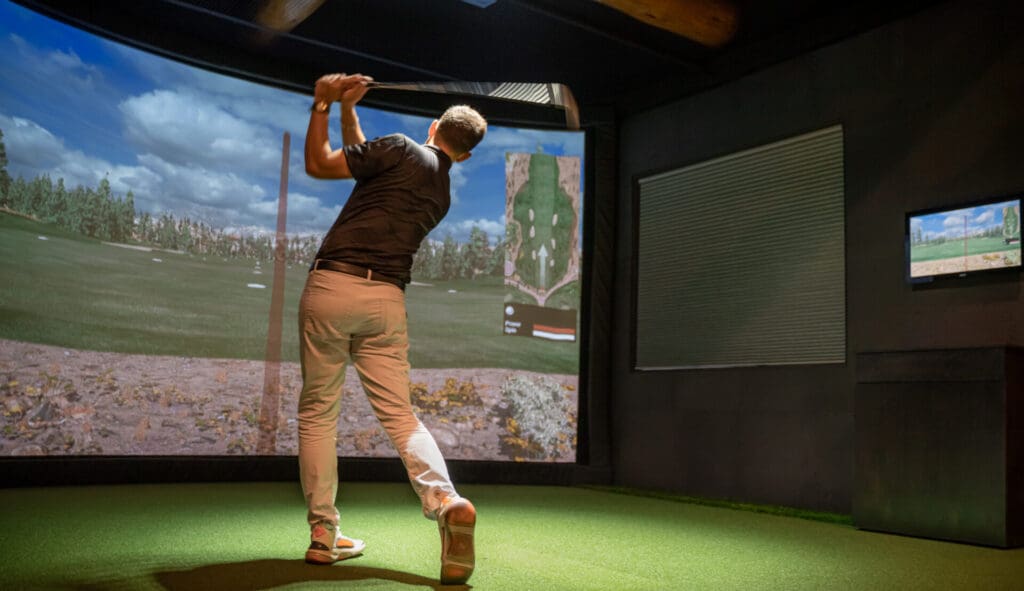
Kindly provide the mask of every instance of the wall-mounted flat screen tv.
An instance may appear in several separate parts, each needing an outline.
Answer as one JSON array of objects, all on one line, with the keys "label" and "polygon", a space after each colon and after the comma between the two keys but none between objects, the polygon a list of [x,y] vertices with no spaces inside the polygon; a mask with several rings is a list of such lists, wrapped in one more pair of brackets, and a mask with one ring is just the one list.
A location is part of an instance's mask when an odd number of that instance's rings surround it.
[{"label": "wall-mounted flat screen tv", "polygon": [[914,283],[925,282],[948,277],[963,277],[973,274],[1020,271],[1022,258],[1021,233],[1021,196],[997,198],[908,213],[906,219],[907,278]]}]

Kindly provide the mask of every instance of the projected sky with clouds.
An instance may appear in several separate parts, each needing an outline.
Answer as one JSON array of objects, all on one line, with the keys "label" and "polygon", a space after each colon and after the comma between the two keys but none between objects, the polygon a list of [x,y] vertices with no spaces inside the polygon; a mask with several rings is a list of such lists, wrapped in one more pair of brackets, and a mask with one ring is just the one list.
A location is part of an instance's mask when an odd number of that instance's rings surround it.
[{"label": "projected sky with clouds", "polygon": [[923,238],[930,240],[941,237],[950,238],[961,238],[966,235],[970,236],[996,226],[1001,227],[1003,223],[1002,209],[1015,202],[1004,202],[919,216],[911,217],[911,229],[916,232],[919,228]]},{"label": "projected sky with clouds", "polygon": [[[330,226],[351,189],[350,181],[318,181],[305,175],[301,149],[308,118],[309,95],[283,91],[196,69],[81,32],[7,2],[0,2],[0,54],[5,56],[0,75],[0,122],[12,177],[33,178],[40,174],[64,179],[66,186],[95,186],[105,176],[118,196],[133,191],[137,211],[202,219],[216,227],[269,230],[275,228],[282,133],[291,133],[288,233],[323,233]],[[464,241],[475,224],[494,237],[504,234],[504,153],[541,151],[557,155],[583,155],[583,134],[494,127],[469,161],[452,168],[453,204],[449,214],[431,236],[439,240],[449,234]],[[423,141],[430,119],[362,108],[359,114],[367,138],[400,131]],[[336,143],[340,138],[334,111],[332,135]]]}]

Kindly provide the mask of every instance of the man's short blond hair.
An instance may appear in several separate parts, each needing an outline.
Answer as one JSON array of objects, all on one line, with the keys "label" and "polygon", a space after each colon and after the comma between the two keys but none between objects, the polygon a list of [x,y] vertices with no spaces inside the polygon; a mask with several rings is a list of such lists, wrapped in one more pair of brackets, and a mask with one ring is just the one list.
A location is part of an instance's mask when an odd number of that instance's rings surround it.
[{"label": "man's short blond hair", "polygon": [[467,105],[458,105],[448,108],[440,117],[436,131],[437,135],[448,148],[457,154],[470,152],[483,138],[487,129],[487,122],[477,111]]}]

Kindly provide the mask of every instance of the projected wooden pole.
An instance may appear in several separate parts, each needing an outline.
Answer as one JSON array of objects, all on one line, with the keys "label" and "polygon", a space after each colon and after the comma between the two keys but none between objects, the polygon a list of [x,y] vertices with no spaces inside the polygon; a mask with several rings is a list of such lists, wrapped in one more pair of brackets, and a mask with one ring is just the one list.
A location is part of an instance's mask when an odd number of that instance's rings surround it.
[{"label": "projected wooden pole", "polygon": [[965,215],[963,216],[964,224],[963,242],[964,248],[964,270],[965,272],[969,270],[969,266],[967,257],[968,255],[968,247],[967,240],[968,242],[967,225],[967,216]]},{"label": "projected wooden pole", "polygon": [[285,280],[287,191],[290,135],[286,131],[283,136],[282,157],[276,235],[274,254],[274,273],[265,358],[264,390],[261,404],[259,426],[260,431],[257,446],[257,453],[261,455],[272,455],[276,453],[276,436],[280,410],[280,368],[282,341],[282,318]]}]

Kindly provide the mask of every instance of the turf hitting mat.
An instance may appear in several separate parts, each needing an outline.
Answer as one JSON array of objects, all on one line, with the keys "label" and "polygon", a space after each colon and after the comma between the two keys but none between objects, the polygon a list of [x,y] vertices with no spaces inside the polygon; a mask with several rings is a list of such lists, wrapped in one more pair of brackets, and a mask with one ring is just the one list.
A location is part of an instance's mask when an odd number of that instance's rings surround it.
[{"label": "turf hitting mat", "polygon": [[351,589],[395,590],[428,589],[565,590],[788,589],[1020,589],[1024,576],[1024,549],[1002,550],[865,532],[843,525],[576,488],[511,486],[463,486],[459,491],[473,500],[479,512],[476,571],[467,586],[439,586],[439,540],[435,525],[420,516],[417,499],[405,483],[343,484],[339,497],[343,532],[367,541],[364,555],[328,567],[307,565],[302,561],[308,538],[301,493],[296,483],[233,483],[0,489],[0,589],[155,590]]}]

